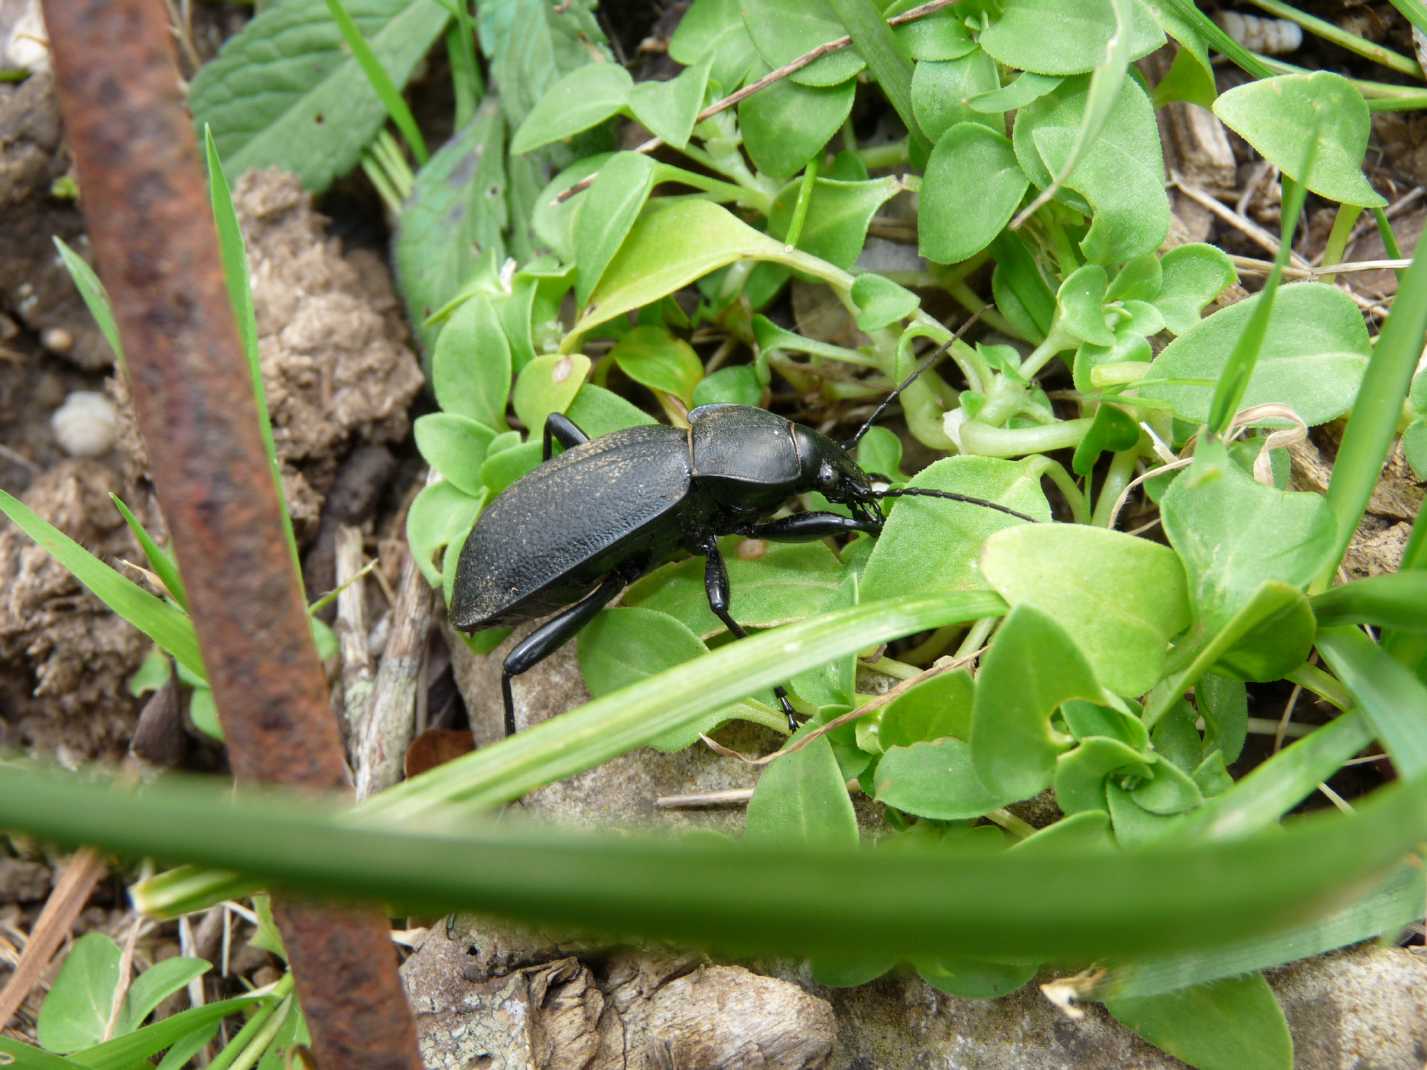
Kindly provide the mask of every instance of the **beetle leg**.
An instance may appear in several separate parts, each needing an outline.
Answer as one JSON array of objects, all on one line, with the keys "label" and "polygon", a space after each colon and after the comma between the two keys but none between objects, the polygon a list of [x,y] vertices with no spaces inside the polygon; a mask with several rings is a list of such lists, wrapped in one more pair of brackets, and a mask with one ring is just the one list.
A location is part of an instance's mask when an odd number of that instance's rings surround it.
[{"label": "beetle leg", "polygon": [[882,528],[882,521],[874,519],[860,519],[827,512],[811,512],[792,515],[770,521],[749,525],[738,529],[738,533],[751,537],[780,541],[803,541],[859,532],[878,534]]},{"label": "beetle leg", "polygon": [[548,461],[552,455],[552,438],[566,448],[582,444],[590,440],[588,435],[567,417],[559,413],[552,413],[547,416],[542,434],[542,461]]},{"label": "beetle leg", "polygon": [[514,712],[511,678],[528,670],[553,653],[569,640],[605,606],[616,597],[630,581],[624,573],[616,572],[605,579],[598,588],[579,602],[552,617],[518,643],[504,659],[501,683],[504,706],[505,730],[507,737],[515,733]]},{"label": "beetle leg", "polygon": [[[747,633],[733,618],[728,609],[730,596],[729,583],[726,568],[714,536],[709,535],[699,547],[706,557],[705,589],[710,608],[722,621],[730,633],[739,639],[745,638]],[[786,691],[780,684],[772,689],[788,721],[790,732],[796,732],[799,725]]]}]

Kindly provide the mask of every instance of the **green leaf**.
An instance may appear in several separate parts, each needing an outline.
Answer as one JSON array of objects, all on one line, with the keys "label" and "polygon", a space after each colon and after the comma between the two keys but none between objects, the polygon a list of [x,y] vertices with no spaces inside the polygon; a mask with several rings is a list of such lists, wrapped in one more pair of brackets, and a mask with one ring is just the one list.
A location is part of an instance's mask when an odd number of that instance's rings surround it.
[{"label": "green leaf", "polygon": [[[1075,450],[1072,460],[1072,471],[1079,476],[1090,476],[1102,453],[1127,451],[1135,447],[1139,440],[1140,429],[1132,416],[1116,406],[1108,403],[1102,405],[1096,410],[1093,423]],[[1083,348],[1077,356],[1077,361],[1086,352]]]},{"label": "green leaf", "polygon": [[448,481],[441,480],[424,488],[413,501],[407,512],[406,535],[414,560],[431,587],[441,586],[441,572],[434,563],[437,553],[449,545],[472,525],[485,499],[484,493],[474,497],[466,494]]},{"label": "green leaf", "polygon": [[690,344],[661,327],[643,326],[632,329],[617,342],[610,355],[624,373],[637,382],[651,389],[671,394],[691,406],[694,389],[704,374],[702,363]]},{"label": "green leaf", "polygon": [[1174,334],[1181,335],[1199,323],[1202,309],[1237,280],[1237,273],[1227,255],[1216,247],[1197,242],[1173,248],[1160,259],[1164,280],[1158,294],[1148,298],[1163,315],[1166,327]]},{"label": "green leaf", "polygon": [[878,727],[878,739],[884,749],[910,746],[915,743],[954,737],[964,741],[970,738],[973,692],[974,685],[969,674],[962,669],[934,676],[901,695],[882,711]]},{"label": "green leaf", "polygon": [[[1026,523],[1003,513],[972,504],[926,498],[899,499],[875,545],[862,578],[862,596],[866,601],[937,591],[956,591],[985,586],[975,564],[985,539],[1000,529]],[[911,481],[910,486],[949,491],[993,501],[1033,516],[1050,519],[1049,506],[1039,485],[1039,471],[1028,463],[970,456],[943,459],[926,468]]]},{"label": "green leaf", "polygon": [[637,219],[654,185],[657,166],[650,157],[632,152],[622,152],[608,159],[599,170],[591,187],[581,195],[581,207],[574,221],[573,246],[577,266],[576,283],[576,299],[579,306],[584,306]]},{"label": "green leaf", "polygon": [[918,123],[929,140],[935,143],[954,126],[962,122],[980,124],[999,135],[1004,133],[1004,121],[999,113],[987,113],[971,107],[971,100],[986,96],[1000,88],[1000,79],[995,61],[979,48],[959,58],[943,61],[924,61],[916,63],[911,82],[911,99]]},{"label": "green leaf", "polygon": [[[386,110],[328,12],[325,0],[298,0],[266,8],[225,44],[219,55],[200,69],[190,86],[189,103],[199,128],[210,125],[219,152],[234,174],[277,165],[297,174],[308,189],[319,192],[354,167],[369,142],[387,119]],[[397,85],[403,84],[444,28],[450,15],[436,0],[348,0],[347,9],[381,65]]]},{"label": "green leaf", "polygon": [[657,136],[676,149],[682,149],[686,146],[703,103],[712,64],[712,57],[705,57],[669,81],[643,81],[635,85],[629,94],[629,107],[634,117]]},{"label": "green leaf", "polygon": [[511,140],[510,151],[513,155],[524,154],[547,144],[567,139],[606,120],[627,107],[633,82],[623,67],[611,62],[594,62],[573,70],[550,87],[516,130]]},{"label": "green leaf", "polygon": [[[978,46],[955,11],[942,9],[895,27],[894,32],[900,44],[911,59],[921,61],[932,61],[954,59],[966,55]],[[890,20],[892,16],[903,13],[919,6],[919,0],[894,0],[883,13]]]},{"label": "green leaf", "polygon": [[1116,1019],[1159,1048],[1200,1070],[1293,1070],[1293,1044],[1284,1015],[1271,988],[1260,973],[1246,977],[1226,979],[1171,993],[1139,997],[1114,997],[1106,999],[1105,1006]]},{"label": "green leaf", "polygon": [[1198,710],[1226,762],[1232,763],[1238,759],[1242,751],[1247,732],[1247,693],[1243,682],[1222,674],[1212,672],[1204,675],[1197,684],[1195,693]]},{"label": "green leaf", "polygon": [[1114,343],[1115,335],[1107,321],[1105,306],[1109,278],[1105,268],[1098,264],[1085,264],[1066,277],[1062,282],[1056,294],[1057,328],[1074,340],[1108,347]]},{"label": "green leaf", "polygon": [[977,773],[970,746],[960,738],[943,739],[887,748],[876,768],[874,794],[879,802],[907,813],[936,820],[964,820],[976,818],[1021,798],[1015,791],[1002,789],[1001,785],[988,786]]},{"label": "green leaf", "polygon": [[0,511],[54,558],[108,607],[151,639],[193,673],[204,678],[205,670],[192,624],[185,613],[151,594],[107,565],[32,511],[20,500],[0,489]]},{"label": "green leaf", "polygon": [[[1088,260],[1111,265],[1157,248],[1167,234],[1170,214],[1157,126],[1150,100],[1135,79],[1124,79],[1105,117],[1100,134],[1089,143],[1062,185],[1079,194],[1091,205],[1093,221],[1079,247]],[[1012,138],[1021,168],[1043,189],[1064,172],[1081,140],[1080,131],[1090,99],[1090,83],[1083,76],[1071,78],[1020,113]]]},{"label": "green leaf", "polygon": [[204,959],[177,956],[158,962],[133,980],[125,997],[115,1035],[121,1035],[135,1031],[163,1000],[182,989],[191,981],[205,974],[212,967]]},{"label": "green leaf", "polygon": [[681,19],[668,47],[670,57],[686,66],[692,66],[708,58],[711,62],[710,78],[726,92],[732,92],[742,84],[749,69],[758,56],[739,9],[738,0],[695,0]]},{"label": "green leaf", "polygon": [[[1005,0],[999,17],[980,35],[979,44],[998,61],[1013,68],[1048,75],[1068,75],[1091,71],[1101,63],[1118,30],[1112,3],[1107,0],[1086,0],[1068,5],[1060,0]],[[1127,47],[1131,60],[1143,57],[1164,43],[1164,36],[1139,0],[1133,0]]]},{"label": "green leaf", "polygon": [[592,439],[615,431],[639,425],[649,425],[656,422],[651,416],[616,394],[587,382],[580,389],[575,398],[566,411],[566,415]]},{"label": "green leaf", "polygon": [[[902,190],[900,180],[893,175],[883,178],[853,182],[819,179],[815,182],[806,222],[797,243],[798,248],[844,269],[850,269],[861,253],[872,218],[880,207]],[[786,235],[792,218],[797,190],[796,185],[788,185],[775,200],[769,218],[769,233],[780,238]]]},{"label": "green leaf", "polygon": [[1370,129],[1368,106],[1353,84],[1339,74],[1321,71],[1261,79],[1223,92],[1214,103],[1213,112],[1279,169],[1317,194],[1334,201],[1369,207],[1386,205],[1386,200],[1372,189],[1361,169]]},{"label": "green leaf", "polygon": [[974,112],[984,114],[1000,114],[1021,109],[1055,89],[1062,81],[1061,77],[1024,72],[1006,86],[975,96],[966,105]]},{"label": "green leaf", "polygon": [[874,331],[898,322],[915,312],[920,304],[920,297],[881,275],[866,273],[858,276],[851,290],[852,299],[857,308],[856,322],[861,330]]},{"label": "green leaf", "polygon": [[1028,184],[1007,138],[979,123],[963,122],[949,128],[938,140],[927,162],[918,218],[919,249],[923,256],[936,262],[951,263],[965,260],[988,246],[1003,229],[1019,205]]},{"label": "green leaf", "polygon": [[[857,822],[844,780],[827,736],[820,736],[808,745],[771,763],[761,774],[747,809],[745,837],[747,842],[818,847],[855,847],[859,840]],[[817,726],[805,726],[791,740],[795,743]]]},{"label": "green leaf", "polygon": [[432,363],[432,388],[444,413],[471,419],[496,432],[506,428],[505,412],[511,387],[512,358],[510,348],[495,308],[485,296],[477,295],[459,306],[451,315],[437,337]]},{"label": "green leaf", "polygon": [[980,572],[1010,606],[1033,605],[1070,633],[1101,684],[1122,696],[1146,692],[1162,675],[1169,640],[1189,625],[1190,617],[1184,570],[1173,552],[1158,544],[1101,528],[1068,524],[1020,525],[995,533],[986,540],[979,562]]},{"label": "green leaf", "polygon": [[[843,567],[825,543],[776,543],[727,537],[719,542],[729,579],[730,613],[744,627],[766,628],[815,615],[837,604],[844,576]],[[669,614],[704,639],[725,633],[724,625],[709,608],[705,584],[705,561],[700,556],[653,571],[626,589],[623,605],[639,606]]]},{"label": "green leaf", "polygon": [[[779,68],[820,45],[847,35],[826,0],[741,0],[740,7],[747,31],[761,57],[770,69]],[[866,65],[855,49],[846,48],[838,52],[825,56],[789,76],[793,81],[810,86],[828,86],[842,83],[857,75]]]},{"label": "green leaf", "polygon": [[736,365],[719,369],[699,381],[693,392],[694,406],[723,403],[757,406],[762,395],[762,387],[752,366],[746,365]]},{"label": "green leaf", "polygon": [[1101,693],[1100,685],[1077,645],[1052,619],[1029,605],[1012,608],[982,661],[973,704],[971,752],[979,778],[998,793],[1011,799],[1030,798],[1052,782],[1058,756],[1074,742],[1051,726],[1051,716],[1062,703],[1073,698],[1097,700]]},{"label": "green leaf", "polygon": [[1259,484],[1231,462],[1221,442],[1201,442],[1194,464],[1173,483],[1160,504],[1165,532],[1185,567],[1197,625],[1206,632],[1217,631],[1271,579],[1300,589],[1314,578],[1332,550],[1335,529],[1324,499],[1315,494],[1279,491]]},{"label": "green leaf", "polygon": [[181,1042],[195,1031],[261,1001],[271,1001],[271,995],[257,996],[245,995],[188,1009],[132,1032],[75,1053],[71,1064],[97,1070],[127,1070],[148,1065],[149,1058],[159,1052]]},{"label": "green leaf", "polygon": [[777,179],[788,179],[799,173],[810,160],[820,153],[846,121],[852,106],[856,84],[853,79],[829,86],[809,86],[784,78],[742,101],[738,106],[739,124],[745,147],[758,170]]},{"label": "green leaf", "polygon": [[782,251],[782,244],[746,225],[726,209],[704,200],[658,199],[646,207],[600,281],[585,312],[570,333],[572,338],[626,311],[649,304],[719,268],[742,258],[777,258]]},{"label": "green leaf", "polygon": [[550,354],[533,359],[522,371],[516,383],[512,401],[518,416],[536,442],[541,438],[546,417],[552,413],[563,412],[570,405],[589,373],[590,360],[582,354]]},{"label": "green leaf", "polygon": [[59,974],[44,1001],[37,1019],[37,1038],[42,1046],[54,1052],[69,1054],[99,1043],[103,1040],[112,1010],[118,984],[122,953],[114,940],[104,933],[88,932],[76,940],[65,958]]},{"label": "green leaf", "polygon": [[[1370,346],[1362,316],[1350,297],[1335,288],[1312,282],[1279,288],[1259,357],[1241,402],[1244,407],[1268,403],[1286,404],[1311,426],[1334,419],[1351,409],[1368,361]],[[1160,353],[1147,376],[1139,383],[1141,395],[1169,402],[1179,418],[1197,424],[1206,421],[1214,386],[1259,297],[1255,296],[1218,311],[1179,336]]]},{"label": "green leaf", "polygon": [[495,432],[473,419],[450,413],[434,413],[419,417],[412,426],[418,449],[426,461],[459,490],[472,497],[480,496],[485,489],[481,479],[481,469],[489,443],[494,438]]},{"label": "green leaf", "polygon": [[504,141],[505,127],[497,99],[492,97],[483,102],[474,119],[445,144],[415,176],[410,195],[402,205],[392,249],[395,272],[408,317],[425,352],[437,344],[437,328],[425,321],[454,297],[476,269],[482,255],[493,250],[498,258],[504,258],[503,229],[507,221]]},{"label": "green leaf", "polygon": [[533,435],[531,439],[512,448],[488,455],[481,469],[481,479],[491,497],[503,491],[541,463],[543,450],[543,433]]},{"label": "green leaf", "polygon": [[1188,773],[1184,772],[1162,755],[1157,755],[1152,765],[1152,774],[1149,780],[1132,788],[1129,793],[1135,804],[1150,813],[1163,816],[1177,814],[1193,810],[1202,804],[1203,797],[1198,787]]},{"label": "green leaf", "polygon": [[1066,815],[1104,811],[1107,805],[1105,779],[1113,775],[1120,779],[1129,777],[1144,778],[1150,775],[1153,756],[1136,750],[1118,739],[1100,736],[1093,736],[1085,739],[1073,749],[1057,756],[1054,773],[1054,788],[1057,804]]},{"label": "green leaf", "polygon": [[1401,441],[1403,453],[1415,476],[1420,481],[1427,481],[1427,418],[1418,417],[1409,424],[1402,434]]},{"label": "green leaf", "polygon": [[[1224,629],[1235,634],[1234,642],[1223,654],[1219,663],[1226,670],[1246,680],[1257,682],[1272,682],[1285,676],[1307,659],[1317,630],[1316,623],[1307,599],[1299,590],[1271,580],[1259,588],[1248,604],[1257,608],[1249,627],[1243,628],[1233,622]],[[1243,621],[1244,614],[1242,610],[1234,621]]]},{"label": "green leaf", "polygon": [[490,0],[475,7],[482,50],[488,60],[491,81],[500,88],[500,101],[509,125],[519,126],[563,76],[589,65],[593,57],[612,61],[606,38],[595,15],[596,0],[568,0],[554,5],[543,0]]},{"label": "green leaf", "polygon": [[1033,961],[1011,962],[997,962],[993,960],[952,956],[936,958],[919,958],[914,960],[914,965],[919,976],[931,987],[961,999],[998,999],[1020,989],[1032,979],[1039,970],[1039,964]]},{"label": "green leaf", "polygon": [[197,729],[220,743],[225,740],[215,698],[211,689],[207,687],[196,687],[190,696],[189,709],[189,718]]}]

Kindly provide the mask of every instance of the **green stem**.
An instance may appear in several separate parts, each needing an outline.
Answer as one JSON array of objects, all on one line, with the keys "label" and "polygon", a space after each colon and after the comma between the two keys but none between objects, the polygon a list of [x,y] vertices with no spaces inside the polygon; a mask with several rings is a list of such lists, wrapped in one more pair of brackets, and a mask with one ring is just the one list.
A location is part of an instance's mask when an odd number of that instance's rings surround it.
[{"label": "green stem", "polygon": [[908,140],[904,138],[898,141],[858,149],[857,153],[864,165],[869,171],[894,168],[905,164],[908,159]]},{"label": "green stem", "polygon": [[294,997],[289,995],[271,1016],[261,1031],[255,1034],[236,1059],[232,1062],[230,1070],[250,1070],[263,1057],[292,1012],[295,1005]]},{"label": "green stem", "polygon": [[1134,476],[1139,457],[1138,450],[1130,450],[1114,454],[1096,500],[1095,510],[1091,523],[1101,527],[1109,527],[1110,512],[1122,492]]},{"label": "green stem", "polygon": [[256,1036],[265,1029],[268,1022],[280,1005],[285,1007],[293,989],[293,975],[289,972],[278,981],[271,994],[271,999],[252,1015],[239,1031],[209,1065],[208,1070],[233,1070],[237,1060],[253,1041]]},{"label": "green stem", "polygon": [[1030,343],[1034,341],[1002,315],[995,306],[983,300],[978,293],[964,282],[941,283],[946,292],[971,314],[979,316],[981,321],[991,327],[1014,338]]},{"label": "green stem", "polygon": [[675,181],[712,194],[712,199],[722,202],[732,202],[754,210],[765,216],[770,212],[772,203],[771,197],[758,188],[726,182],[669,164],[660,164],[655,175],[659,181]]},{"label": "green stem", "polygon": [[[1342,261],[1344,251],[1354,226],[1364,209],[1360,206],[1339,204],[1334,219],[1333,225],[1323,251],[1322,262],[1324,266],[1332,266]],[[1335,274],[1321,275],[1319,281],[1331,286],[1335,281]]]},{"label": "green stem", "polygon": [[1093,424],[1092,418],[1080,418],[1040,427],[1012,429],[988,426],[977,421],[968,421],[959,428],[959,437],[963,452],[981,456],[1012,458],[1059,449],[1075,448]]},{"label": "green stem", "polygon": [[1353,699],[1344,686],[1334,677],[1315,665],[1304,663],[1286,675],[1287,679],[1341,710],[1347,711],[1353,704]]},{"label": "green stem", "polygon": [[1061,493],[1071,510],[1073,522],[1083,524],[1090,522],[1089,509],[1085,495],[1069,471],[1059,462],[1049,457],[1041,456],[1030,460],[1028,464],[1032,472],[1039,478],[1049,478]]},{"label": "green stem", "polygon": [[819,168],[819,158],[815,155],[805,166],[791,219],[784,239],[789,246],[797,246],[805,223],[816,182]]},{"label": "green stem", "polygon": [[1296,23],[1308,32],[1398,73],[1420,78],[1424,74],[1417,62],[1409,57],[1351,33],[1332,23],[1305,13],[1280,0],[1248,0],[1255,6],[1273,15]]}]

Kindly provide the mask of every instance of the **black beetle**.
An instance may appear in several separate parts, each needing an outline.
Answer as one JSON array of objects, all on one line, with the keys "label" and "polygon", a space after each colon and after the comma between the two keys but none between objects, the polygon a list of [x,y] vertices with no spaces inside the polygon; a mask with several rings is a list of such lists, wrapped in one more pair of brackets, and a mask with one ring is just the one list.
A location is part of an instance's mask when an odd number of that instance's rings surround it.
[{"label": "black beetle", "polygon": [[[551,617],[512,649],[503,663],[502,688],[507,736],[515,731],[510,678],[528,670],[568,641],[635,578],[685,551],[706,556],[705,587],[710,607],[736,638],[746,634],[729,613],[729,579],[716,542],[719,535],[737,534],[773,540],[811,540],[855,532],[880,533],[884,521],[879,498],[918,494],[972,503],[1032,521],[1031,517],[993,502],[925,488],[874,488],[873,481],[851,458],[851,449],[890,402],[940,355],[938,351],[881,403],[852,439],[840,445],[817,431],[760,408],[730,404],[703,405],[689,412],[687,429],[661,425],[631,427],[592,440],[564,415],[550,415],[543,431],[543,463],[508,488],[483,511],[460,553],[450,619],[463,632]],[[812,491],[848,508],[852,516],[816,511],[764,520],[797,494]],[[798,725],[784,689],[774,688],[792,729]],[[552,439],[567,449],[552,460]]]}]

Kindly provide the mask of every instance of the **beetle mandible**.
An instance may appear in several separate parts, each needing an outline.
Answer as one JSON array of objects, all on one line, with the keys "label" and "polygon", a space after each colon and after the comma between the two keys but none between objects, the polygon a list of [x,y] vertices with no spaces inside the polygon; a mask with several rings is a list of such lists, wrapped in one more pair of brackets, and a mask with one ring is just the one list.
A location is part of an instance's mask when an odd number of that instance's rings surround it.
[{"label": "beetle mandible", "polygon": [[[511,680],[559,649],[636,578],[685,551],[706,557],[705,588],[710,608],[737,639],[747,634],[729,613],[729,578],[717,544],[718,536],[736,534],[777,541],[801,541],[859,532],[879,534],[885,521],[878,500],[898,496],[930,496],[980,505],[1030,521],[1036,519],[994,502],[927,488],[876,488],[850,452],[887,405],[945,351],[944,346],[887,396],[852,438],[841,445],[817,431],[760,408],[733,404],[702,405],[689,412],[687,429],[663,425],[636,426],[591,439],[563,414],[550,414],[543,429],[542,464],[511,485],[483,511],[461,550],[454,585],[450,620],[463,632],[550,617],[509,652],[502,666],[502,689],[506,735],[515,731]],[[815,490],[852,513],[807,512],[766,520],[793,496]],[[792,730],[798,724],[784,688],[774,690]],[[566,450],[552,459],[555,440]]]}]

